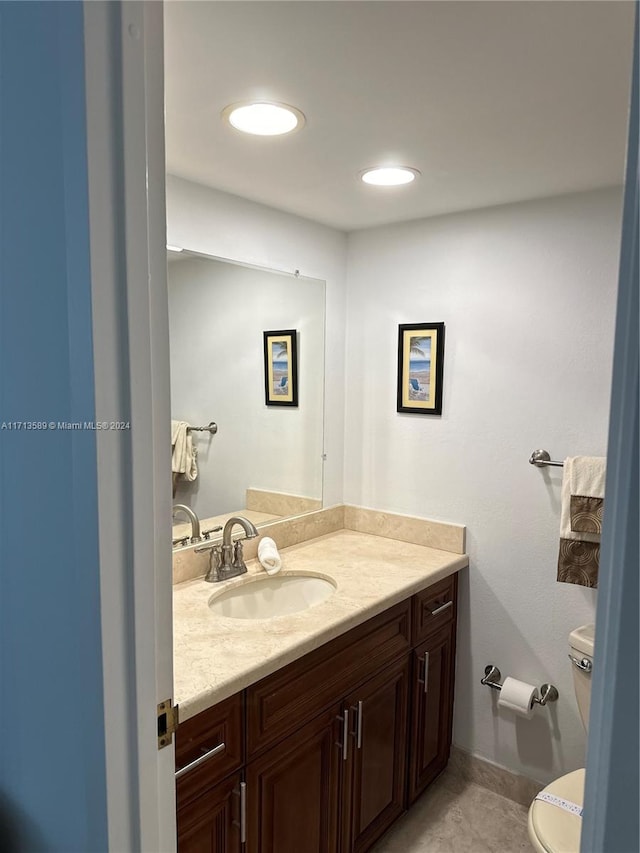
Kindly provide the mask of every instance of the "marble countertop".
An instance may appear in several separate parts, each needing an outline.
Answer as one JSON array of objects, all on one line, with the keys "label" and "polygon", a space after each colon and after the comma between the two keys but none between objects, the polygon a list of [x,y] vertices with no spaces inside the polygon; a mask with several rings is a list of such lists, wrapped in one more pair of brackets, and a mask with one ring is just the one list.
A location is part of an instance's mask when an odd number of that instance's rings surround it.
[{"label": "marble countertop", "polygon": [[248,574],[224,584],[210,584],[199,578],[174,585],[174,701],[180,705],[180,720],[185,720],[241,690],[419,591],[467,566],[467,556],[350,530],[340,530],[282,550],[282,574],[305,572],[329,576],[337,585],[336,591],[324,602],[297,613],[266,620],[231,619],[214,615],[208,608],[209,599],[226,587],[246,583],[253,577],[268,577],[256,559],[248,562]]}]

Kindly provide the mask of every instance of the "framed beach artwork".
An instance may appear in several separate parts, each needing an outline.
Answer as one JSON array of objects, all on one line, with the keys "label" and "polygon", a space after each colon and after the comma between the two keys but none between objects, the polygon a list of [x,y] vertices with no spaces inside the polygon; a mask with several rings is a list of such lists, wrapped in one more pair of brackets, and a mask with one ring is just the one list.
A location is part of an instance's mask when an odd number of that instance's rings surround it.
[{"label": "framed beach artwork", "polygon": [[397,397],[397,411],[407,413],[441,415],[442,409],[442,394],[445,323],[422,323],[399,325]]},{"label": "framed beach artwork", "polygon": [[264,345],[265,396],[266,406],[298,406],[297,359],[297,331],[293,330],[263,331]]}]

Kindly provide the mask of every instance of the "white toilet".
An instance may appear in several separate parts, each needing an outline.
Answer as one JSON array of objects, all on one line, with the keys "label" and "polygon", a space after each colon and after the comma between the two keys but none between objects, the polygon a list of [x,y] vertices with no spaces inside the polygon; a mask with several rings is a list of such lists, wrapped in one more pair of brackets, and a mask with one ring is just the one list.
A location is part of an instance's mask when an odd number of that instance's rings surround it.
[{"label": "white toilet", "polygon": [[[537,853],[578,853],[580,849],[580,839],[582,818],[552,803],[535,799],[529,810],[528,821],[528,831],[530,840]],[[578,707],[586,730],[588,726],[591,689],[591,671],[593,663],[594,637],[594,625],[590,624],[575,629],[569,636],[570,653],[574,678],[574,686]],[[577,805],[583,806],[585,771],[583,768],[567,774],[554,781],[544,788],[542,793],[548,794]]]}]

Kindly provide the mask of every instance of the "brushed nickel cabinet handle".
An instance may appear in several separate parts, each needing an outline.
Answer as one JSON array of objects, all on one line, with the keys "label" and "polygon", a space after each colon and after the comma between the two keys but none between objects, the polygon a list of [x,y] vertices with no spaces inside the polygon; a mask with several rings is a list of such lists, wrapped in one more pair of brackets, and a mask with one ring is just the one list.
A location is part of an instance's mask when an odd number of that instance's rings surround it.
[{"label": "brushed nickel cabinet handle", "polygon": [[362,732],[363,710],[363,701],[359,700],[356,706],[351,706],[350,709],[354,716],[355,720],[351,735],[356,742],[357,749],[361,749],[362,745]]},{"label": "brushed nickel cabinet handle", "polygon": [[453,606],[453,600],[448,601],[431,612],[431,616],[436,616],[448,608]]},{"label": "brushed nickel cabinet handle", "polygon": [[349,710],[345,708],[343,716],[337,716],[336,719],[342,723],[342,733],[343,739],[342,743],[335,744],[342,750],[342,757],[345,762],[348,756],[349,719]]},{"label": "brushed nickel cabinet handle", "polygon": [[247,806],[247,801],[246,797],[247,791],[247,782],[240,782],[240,840],[241,844],[246,844],[246,828]]},{"label": "brushed nickel cabinet handle", "polygon": [[426,694],[428,691],[428,678],[429,656],[429,652],[427,651],[423,654],[424,660],[424,678],[420,678],[420,671],[421,667],[418,665],[418,674],[417,679],[418,683],[423,684],[423,692]]},{"label": "brushed nickel cabinet handle", "polygon": [[347,761],[348,753],[348,729],[349,725],[348,722],[349,716],[349,712],[346,708],[344,712],[343,727],[343,760]]},{"label": "brushed nickel cabinet handle", "polygon": [[180,778],[197,767],[201,765],[216,755],[221,753],[227,748],[223,741],[222,743],[209,750],[203,755],[179,770],[175,772],[175,777],[176,779]]}]

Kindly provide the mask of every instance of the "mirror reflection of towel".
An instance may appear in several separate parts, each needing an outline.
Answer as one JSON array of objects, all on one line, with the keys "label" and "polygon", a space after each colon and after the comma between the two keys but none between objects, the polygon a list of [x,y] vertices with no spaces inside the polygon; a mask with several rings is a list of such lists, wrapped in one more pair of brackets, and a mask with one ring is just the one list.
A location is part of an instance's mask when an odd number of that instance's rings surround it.
[{"label": "mirror reflection of towel", "polygon": [[181,480],[193,481],[198,477],[197,456],[197,451],[194,446],[188,422],[171,420],[172,472]]},{"label": "mirror reflection of towel", "polygon": [[593,587],[597,587],[598,577],[606,465],[606,459],[601,457],[570,457],[564,460],[561,518],[560,545],[558,564],[558,581]]}]

